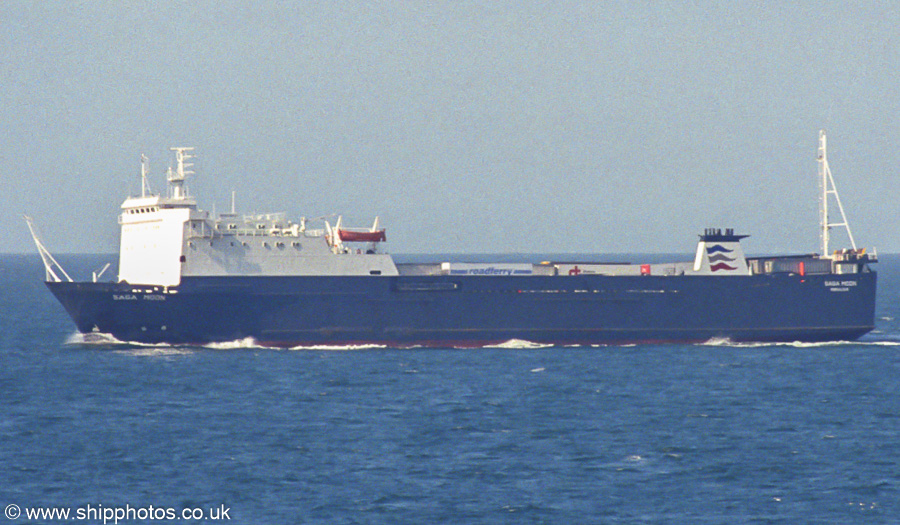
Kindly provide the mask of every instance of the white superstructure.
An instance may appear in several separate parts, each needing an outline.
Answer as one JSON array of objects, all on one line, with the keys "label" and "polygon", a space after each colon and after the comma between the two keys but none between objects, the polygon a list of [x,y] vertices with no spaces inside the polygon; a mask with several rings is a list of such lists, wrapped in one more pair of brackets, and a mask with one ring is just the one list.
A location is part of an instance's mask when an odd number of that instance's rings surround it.
[{"label": "white superstructure", "polygon": [[[231,212],[214,216],[198,208],[185,183],[191,167],[192,148],[174,148],[176,167],[167,171],[167,195],[153,194],[150,188],[146,157],[142,156],[141,195],[126,199],[122,205],[119,280],[138,285],[177,286],[183,277],[252,276],[365,276],[427,275],[532,276],[560,275],[657,276],[745,276],[762,273],[791,272],[800,274],[857,271],[859,258],[875,261],[877,256],[856,248],[827,161],[825,134],[821,132],[819,144],[819,171],[821,187],[823,255],[783,259],[759,257],[747,259],[739,242],[745,235],[735,235],[733,230],[708,229],[701,235],[694,260],[674,263],[633,265],[612,263],[550,262],[538,265],[518,264],[446,262],[396,265],[391,256],[380,251],[379,246],[386,238],[376,219],[370,228],[355,229],[343,228],[339,216],[334,226],[321,217],[319,229],[307,228],[307,218],[294,223],[281,213],[239,215],[235,212],[233,195]],[[846,227],[853,249],[828,253],[831,227]],[[843,221],[834,224],[828,219],[829,201],[834,198]],[[55,262],[45,257],[48,279],[58,279]],[[48,254],[35,236],[35,241],[43,257]]]},{"label": "white superstructure", "polygon": [[153,195],[148,188],[146,163],[142,160],[142,196],[127,198],[122,205],[119,280],[135,284],[175,286],[186,276],[397,275],[397,269],[390,255],[379,253],[378,242],[343,242],[342,236],[384,236],[383,230],[376,232],[377,220],[372,229],[362,232],[341,228],[340,219],[334,228],[325,220],[323,229],[308,229],[304,218],[297,225],[286,219],[284,214],[238,215],[234,212],[213,217],[207,212],[199,210],[195,200],[190,196],[184,183],[187,175],[193,174],[187,161],[193,148],[172,148],[176,155],[176,168],[167,172],[167,196]]}]

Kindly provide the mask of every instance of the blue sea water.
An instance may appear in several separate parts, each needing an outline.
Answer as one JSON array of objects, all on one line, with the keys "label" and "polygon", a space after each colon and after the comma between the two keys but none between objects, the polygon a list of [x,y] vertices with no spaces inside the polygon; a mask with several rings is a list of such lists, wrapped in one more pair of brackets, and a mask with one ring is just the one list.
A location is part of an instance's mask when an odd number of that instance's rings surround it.
[{"label": "blue sea water", "polygon": [[[25,508],[119,508],[226,509],[229,522],[278,524],[421,523],[898,523],[900,513],[900,256],[881,257],[876,331],[858,342],[828,344],[732,345],[725,343],[585,348],[534,347],[524,344],[482,349],[414,349],[272,350],[239,343],[213,348],[72,344],[74,326],[42,284],[43,271],[37,256],[0,256],[0,506],[16,505],[23,513],[7,523],[56,522],[25,517]],[[80,257],[64,263],[88,272],[103,265],[101,257]],[[183,522],[183,520],[122,519],[119,523]]]}]

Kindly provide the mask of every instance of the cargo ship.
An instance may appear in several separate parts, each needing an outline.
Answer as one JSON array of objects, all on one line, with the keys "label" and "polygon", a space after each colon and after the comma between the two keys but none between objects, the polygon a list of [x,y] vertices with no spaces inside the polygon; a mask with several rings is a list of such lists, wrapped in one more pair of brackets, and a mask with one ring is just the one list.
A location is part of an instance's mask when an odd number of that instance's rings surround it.
[{"label": "cargo ship", "polygon": [[[168,170],[166,195],[151,192],[146,157],[141,159],[141,194],[124,200],[120,212],[121,237],[117,279],[105,283],[97,272],[90,281],[74,282],[46,249],[28,221],[46,269],[46,284],[82,333],[108,334],[123,342],[193,345],[249,339],[262,346],[368,345],[446,347],[480,347],[517,340],[556,345],[606,345],[673,342],[692,343],[716,340],[773,342],[853,340],[873,330],[877,273],[871,268],[878,256],[855,246],[827,161],[825,135],[820,131],[819,154],[822,254],[761,257],[745,257],[741,236],[730,229],[708,228],[700,235],[693,260],[667,263],[606,263],[597,261],[463,262],[444,260],[416,264],[396,262],[383,248],[388,236],[377,220],[366,228],[346,228],[341,217],[291,221],[282,213],[243,215],[234,212],[214,214],[201,210],[184,185],[191,168],[192,148],[173,148],[176,165]],[[829,252],[830,230],[845,226],[853,247]],[[829,221],[829,206],[835,201],[842,221]]]}]

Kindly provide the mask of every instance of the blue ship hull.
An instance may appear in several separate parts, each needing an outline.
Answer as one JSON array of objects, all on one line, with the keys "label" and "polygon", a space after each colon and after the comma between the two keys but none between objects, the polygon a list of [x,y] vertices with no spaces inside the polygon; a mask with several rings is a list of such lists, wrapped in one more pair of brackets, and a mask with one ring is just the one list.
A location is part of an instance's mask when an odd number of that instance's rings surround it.
[{"label": "blue ship hull", "polygon": [[120,340],[150,343],[199,344],[254,338],[259,344],[284,347],[323,345],[379,344],[394,346],[477,347],[517,339],[559,345],[615,344],[658,342],[703,342],[717,337],[738,341],[816,341],[856,339],[874,328],[876,272],[867,271],[850,275],[801,275],[786,273],[740,276],[561,276],[237,277],[185,277],[179,286],[168,288],[120,283],[47,282],[47,286],[67,310],[79,331],[108,333]]}]

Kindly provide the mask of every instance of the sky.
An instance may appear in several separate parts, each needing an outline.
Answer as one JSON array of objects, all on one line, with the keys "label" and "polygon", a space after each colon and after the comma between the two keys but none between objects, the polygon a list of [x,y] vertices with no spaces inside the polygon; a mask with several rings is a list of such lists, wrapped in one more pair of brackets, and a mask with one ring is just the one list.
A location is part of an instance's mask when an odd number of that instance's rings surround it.
[{"label": "sky", "polygon": [[[292,219],[342,213],[344,225],[368,226],[376,215],[387,229],[388,249],[396,253],[691,253],[704,227],[730,228],[752,236],[743,242],[748,253],[811,253],[819,250],[817,150],[819,129],[828,132],[828,160],[857,243],[885,253],[900,253],[900,183],[896,174],[900,161],[900,3],[691,1],[565,2],[393,2],[31,1],[5,0],[0,9],[0,253],[35,252],[22,213],[33,216],[51,252],[110,253],[118,251],[117,213],[124,198],[140,192],[140,154],[149,156],[153,189],[162,189],[173,146],[195,146],[195,172],[187,184],[203,209],[226,211],[234,189],[239,213],[284,211]],[[848,245],[842,232],[834,232],[832,247]]]}]

